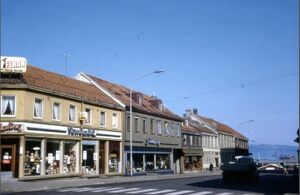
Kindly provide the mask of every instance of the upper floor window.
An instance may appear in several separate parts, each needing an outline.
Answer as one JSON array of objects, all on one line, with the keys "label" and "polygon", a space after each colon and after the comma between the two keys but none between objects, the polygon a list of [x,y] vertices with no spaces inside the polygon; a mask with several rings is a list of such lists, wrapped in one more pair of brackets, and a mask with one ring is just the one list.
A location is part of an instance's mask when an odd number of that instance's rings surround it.
[{"label": "upper floor window", "polygon": [[151,134],[154,134],[155,133],[154,128],[154,120],[152,119],[150,119],[150,128]]},{"label": "upper floor window", "polygon": [[135,117],[134,125],[135,131],[135,132],[139,132],[139,128],[138,117]]},{"label": "upper floor window", "polygon": [[117,128],[118,126],[118,120],[117,113],[113,113],[112,118],[112,126],[113,128]]},{"label": "upper floor window", "polygon": [[34,117],[37,118],[42,118],[43,108],[43,101],[41,99],[35,98],[34,107]]},{"label": "upper floor window", "polygon": [[142,124],[143,132],[146,133],[147,133],[146,120],[147,119],[143,119]]},{"label": "upper floor window", "polygon": [[161,131],[161,121],[159,120],[156,121],[157,128],[157,132],[160,136],[162,132]]},{"label": "upper floor window", "polygon": [[127,127],[127,131],[130,132],[130,116],[127,116],[126,127]]},{"label": "upper floor window", "polygon": [[191,135],[189,136],[190,140],[189,139],[190,143],[189,142],[190,146],[193,146],[193,136]]},{"label": "upper floor window", "polygon": [[165,133],[168,137],[170,133],[169,130],[169,126],[168,122],[166,122],[164,123],[165,129]]},{"label": "upper floor window", "polygon": [[100,126],[105,126],[106,124],[106,113],[103,111],[101,111],[100,114]]},{"label": "upper floor window", "polygon": [[1,115],[4,116],[15,116],[15,108],[16,110],[15,106],[16,102],[15,101],[15,96],[13,96],[3,95],[1,101],[2,99],[1,108]]},{"label": "upper floor window", "polygon": [[181,132],[180,131],[180,126],[178,124],[176,125],[177,137],[180,137]]},{"label": "upper floor window", "polygon": [[172,122],[170,125],[170,130],[171,136],[175,137],[174,136],[174,124]]},{"label": "upper floor window", "polygon": [[60,103],[54,102],[53,104],[52,115],[52,119],[55,120],[60,120],[61,115],[60,110]]},{"label": "upper floor window", "polygon": [[185,145],[186,147],[187,143],[187,135],[185,133],[183,136],[183,145]]},{"label": "upper floor window", "polygon": [[86,108],[85,111],[87,113],[87,117],[85,121],[86,124],[91,124],[91,109],[90,108]]},{"label": "upper floor window", "polygon": [[69,108],[69,122],[75,122],[76,121],[75,117],[76,113],[76,109],[75,105],[70,105]]}]

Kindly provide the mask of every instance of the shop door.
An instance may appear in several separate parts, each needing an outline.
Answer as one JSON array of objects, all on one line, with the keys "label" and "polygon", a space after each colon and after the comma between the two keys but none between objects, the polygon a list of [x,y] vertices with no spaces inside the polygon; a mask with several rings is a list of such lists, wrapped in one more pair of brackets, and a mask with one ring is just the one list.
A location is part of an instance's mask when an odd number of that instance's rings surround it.
[{"label": "shop door", "polygon": [[1,148],[1,177],[13,177],[15,174],[15,162],[16,156],[15,145],[2,145]]}]

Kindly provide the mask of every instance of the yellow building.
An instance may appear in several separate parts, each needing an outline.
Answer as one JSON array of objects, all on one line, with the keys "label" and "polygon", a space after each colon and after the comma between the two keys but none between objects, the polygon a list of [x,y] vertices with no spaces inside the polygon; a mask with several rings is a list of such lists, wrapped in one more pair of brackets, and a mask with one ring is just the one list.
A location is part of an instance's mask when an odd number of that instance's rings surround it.
[{"label": "yellow building", "polygon": [[124,107],[117,102],[111,97],[99,90],[93,85],[31,66],[27,66],[26,73],[1,73],[1,127],[0,131],[1,141],[1,177],[15,177],[21,179],[78,176],[96,176],[100,174],[121,174],[125,172],[122,170],[123,138],[123,132]]}]

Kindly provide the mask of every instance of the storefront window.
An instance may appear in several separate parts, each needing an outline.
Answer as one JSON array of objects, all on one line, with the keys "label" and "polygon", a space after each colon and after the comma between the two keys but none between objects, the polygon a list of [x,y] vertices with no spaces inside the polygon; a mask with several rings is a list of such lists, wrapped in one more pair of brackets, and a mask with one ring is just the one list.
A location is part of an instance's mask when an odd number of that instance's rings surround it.
[{"label": "storefront window", "polygon": [[154,155],[152,154],[145,154],[146,164],[146,171],[153,171],[154,169]]},{"label": "storefront window", "polygon": [[86,141],[82,141],[82,173],[84,174],[88,174],[93,175],[91,174],[96,174],[96,158],[97,160],[96,145],[97,141],[90,141],[84,140]]},{"label": "storefront window", "polygon": [[78,146],[77,142],[73,141],[65,141],[64,144],[64,173],[68,174],[72,174],[73,173],[78,172],[78,169],[76,169],[76,158],[77,160],[76,151],[78,150]]},{"label": "storefront window", "polygon": [[143,166],[143,154],[133,154],[133,171],[136,172],[142,172],[144,171]]},{"label": "storefront window", "polygon": [[170,169],[170,155],[168,154],[157,154],[156,157],[156,163],[157,169],[163,170]]},{"label": "storefront window", "polygon": [[52,175],[59,174],[60,172],[60,166],[61,154],[60,145],[60,141],[56,140],[47,140],[46,161],[46,175]]},{"label": "storefront window", "polygon": [[112,141],[110,141],[109,144],[109,171],[110,173],[114,173],[119,172],[120,168],[119,169],[120,163],[120,142]]},{"label": "storefront window", "polygon": [[184,159],[184,166],[185,170],[202,170],[202,160],[200,156],[185,156]]},{"label": "storefront window", "polygon": [[25,153],[24,170],[24,176],[40,175],[41,173],[41,165],[42,161],[41,154],[41,140],[35,139],[27,139],[26,142],[25,147],[26,155]]}]

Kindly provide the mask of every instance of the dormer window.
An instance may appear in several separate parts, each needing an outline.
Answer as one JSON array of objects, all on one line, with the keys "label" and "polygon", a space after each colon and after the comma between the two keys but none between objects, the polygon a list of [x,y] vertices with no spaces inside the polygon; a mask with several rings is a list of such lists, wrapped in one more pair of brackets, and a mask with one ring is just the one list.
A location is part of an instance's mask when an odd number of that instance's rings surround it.
[{"label": "dormer window", "polygon": [[140,105],[144,104],[143,103],[143,94],[142,94],[138,92],[133,92],[132,95],[133,102],[134,101]]},{"label": "dormer window", "polygon": [[161,111],[163,111],[163,105],[162,100],[158,99],[152,99],[148,101],[155,107]]}]

